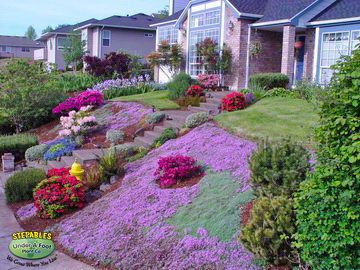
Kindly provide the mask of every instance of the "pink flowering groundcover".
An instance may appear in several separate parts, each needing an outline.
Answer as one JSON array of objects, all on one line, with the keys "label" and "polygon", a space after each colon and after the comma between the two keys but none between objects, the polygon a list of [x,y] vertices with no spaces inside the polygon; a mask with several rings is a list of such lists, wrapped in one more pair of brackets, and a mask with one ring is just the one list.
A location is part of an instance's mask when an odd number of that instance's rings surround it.
[{"label": "pink flowering groundcover", "polygon": [[167,222],[180,208],[190,204],[199,194],[199,185],[178,189],[160,189],[155,182],[154,172],[160,157],[172,155],[184,155],[191,156],[215,173],[227,172],[238,185],[238,192],[245,192],[250,190],[248,180],[249,176],[248,159],[256,147],[255,143],[233,136],[210,122],[193,130],[185,136],[169,141],[162,146],[154,150],[142,159],[128,165],[126,169],[126,174],[121,187],[58,224],[56,228],[58,235],[58,243],[76,255],[83,256],[103,264],[109,264],[120,269],[236,269],[241,270],[258,269],[252,263],[253,256],[243,248],[234,235],[230,241],[221,241],[216,237],[210,234],[203,228],[199,227],[195,235],[177,232],[177,228]]}]

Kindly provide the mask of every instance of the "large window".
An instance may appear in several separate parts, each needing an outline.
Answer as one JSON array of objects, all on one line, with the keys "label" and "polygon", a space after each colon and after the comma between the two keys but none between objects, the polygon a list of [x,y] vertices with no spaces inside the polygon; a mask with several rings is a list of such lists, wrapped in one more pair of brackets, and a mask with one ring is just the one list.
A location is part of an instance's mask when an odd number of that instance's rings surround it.
[{"label": "large window", "polygon": [[172,25],[171,26],[167,26],[159,27],[158,30],[158,42],[167,41],[170,45],[177,44],[178,40],[178,36],[179,30],[177,29]]},{"label": "large window", "polygon": [[11,53],[12,49],[11,51],[11,47],[7,46],[1,46],[1,50],[4,52],[9,53]]},{"label": "large window", "polygon": [[59,50],[63,50],[66,45],[67,39],[66,37],[58,37],[57,40],[57,49]]},{"label": "large window", "polygon": [[108,47],[110,46],[111,32],[110,30],[103,30],[102,33],[102,44],[104,47]]},{"label": "large window", "polygon": [[342,56],[349,55],[356,47],[360,42],[360,31],[348,31],[328,33],[322,33],[322,42],[320,62],[320,84],[328,84],[332,78],[333,72],[331,66],[335,64]]},{"label": "large window", "polygon": [[[197,44],[208,38],[212,39],[220,48],[220,31],[221,15],[220,7],[216,8],[211,7],[210,9],[206,9],[206,5],[202,11],[197,11],[190,15],[190,21],[189,45],[188,52],[188,71],[191,76],[196,76],[205,73],[205,71],[202,64],[201,65],[202,56],[197,53]],[[194,10],[200,10],[200,5],[198,9],[195,5]]]}]

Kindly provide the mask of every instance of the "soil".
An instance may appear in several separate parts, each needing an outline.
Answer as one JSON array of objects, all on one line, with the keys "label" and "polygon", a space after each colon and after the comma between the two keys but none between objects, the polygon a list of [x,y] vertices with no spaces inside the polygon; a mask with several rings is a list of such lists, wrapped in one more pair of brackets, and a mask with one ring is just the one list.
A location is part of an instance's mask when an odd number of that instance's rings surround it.
[{"label": "soil", "polygon": [[[163,189],[176,189],[188,187],[191,187],[199,183],[204,176],[205,175],[201,175],[199,176],[193,177],[189,179],[184,180],[186,181],[176,182],[178,183],[170,187]],[[156,183],[159,184],[159,182],[160,181],[156,180]]]},{"label": "soil", "polygon": [[245,205],[244,204],[241,208],[241,225],[244,226],[248,223],[251,215],[251,211],[253,207],[254,203],[254,201],[251,201]]}]

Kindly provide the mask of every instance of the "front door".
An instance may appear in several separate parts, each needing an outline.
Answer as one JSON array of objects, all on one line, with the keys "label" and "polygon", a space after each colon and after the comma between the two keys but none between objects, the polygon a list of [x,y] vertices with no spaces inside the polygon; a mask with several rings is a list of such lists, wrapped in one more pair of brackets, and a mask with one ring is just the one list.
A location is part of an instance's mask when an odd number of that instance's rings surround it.
[{"label": "front door", "polygon": [[296,39],[296,44],[300,44],[301,41],[302,45],[301,48],[299,45],[296,49],[295,47],[295,75],[294,82],[302,80],[303,76],[304,66],[304,62],[305,44],[305,36],[297,36]]}]

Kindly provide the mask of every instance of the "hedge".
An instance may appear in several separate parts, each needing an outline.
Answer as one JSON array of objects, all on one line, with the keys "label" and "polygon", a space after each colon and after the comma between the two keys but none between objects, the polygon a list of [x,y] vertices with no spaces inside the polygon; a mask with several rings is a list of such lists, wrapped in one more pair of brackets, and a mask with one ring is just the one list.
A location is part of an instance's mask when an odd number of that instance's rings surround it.
[{"label": "hedge", "polygon": [[279,73],[257,73],[259,74],[252,75],[249,80],[250,87],[250,89],[252,85],[256,85],[257,86],[266,89],[264,90],[269,90],[275,88],[286,88],[289,83],[289,79],[286,75]]},{"label": "hedge", "polygon": [[15,134],[17,135],[5,136],[0,136],[0,156],[1,156],[5,153],[11,153],[15,156],[16,160],[20,160],[24,158],[24,155],[27,149],[38,144],[38,141],[36,136],[35,135],[27,134]]}]

